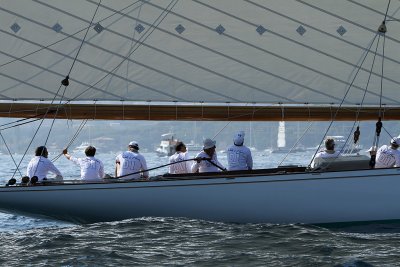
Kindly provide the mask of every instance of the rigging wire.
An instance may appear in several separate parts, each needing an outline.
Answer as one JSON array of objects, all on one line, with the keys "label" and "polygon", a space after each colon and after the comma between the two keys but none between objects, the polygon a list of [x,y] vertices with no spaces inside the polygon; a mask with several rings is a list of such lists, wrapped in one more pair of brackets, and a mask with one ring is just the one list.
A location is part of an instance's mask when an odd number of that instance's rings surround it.
[{"label": "rigging wire", "polygon": [[[334,114],[325,132],[321,141],[320,140],[320,144],[322,143],[333,124],[337,116],[337,115],[343,104],[345,99],[347,96],[360,71],[361,67],[364,63],[369,53],[368,52],[371,48],[375,40],[378,35],[378,33],[376,33],[372,41],[366,50],[367,52],[361,62],[360,65],[355,74],[341,101]],[[309,167],[311,167],[311,163],[314,159],[317,153],[318,153],[318,149],[314,154],[308,166]]]},{"label": "rigging wire", "polygon": [[[358,137],[359,135],[359,127],[360,125],[358,119],[359,115],[367,93],[370,81],[375,63],[376,58],[378,49],[379,47],[380,40],[380,36],[378,36],[375,49],[373,58],[371,66],[369,72],[369,74],[366,85],[361,102],[358,108],[357,107],[356,117],[354,122],[351,128],[350,132],[352,132],[354,130],[355,126],[357,123],[358,121],[357,133],[355,131],[354,134],[355,136],[358,133]],[[339,156],[343,152],[350,139],[350,135],[348,135],[344,144],[339,153]],[[352,148],[353,151],[354,147],[354,145]]]},{"label": "rigging wire", "polygon": [[18,127],[22,125],[32,123],[39,120],[42,120],[42,118],[37,118],[37,119],[22,123],[21,123],[11,126],[4,128],[0,128],[0,131],[3,131],[4,130],[13,128]]},{"label": "rigging wire", "polygon": [[[63,84],[65,87],[64,92],[60,100],[60,104],[61,103],[67,87],[69,83],[68,80],[68,74],[67,77],[63,80],[61,85],[59,87],[43,117],[32,138],[21,159],[18,165],[17,164],[17,169],[19,169],[19,167],[26,155],[35,138],[45,119],[51,108],[51,104],[53,104]],[[57,110],[54,116],[52,124],[45,142],[45,145],[47,142],[54,123],[54,120],[57,114],[60,107],[60,105],[57,105]],[[12,174],[12,178],[14,178],[16,171]],[[96,13],[98,9],[97,7],[96,11]],[[84,42],[84,39],[81,41]],[[79,54],[77,53],[76,57]],[[36,167],[35,174],[37,169]],[[101,0],[99,2],[100,5]],[[43,149],[42,154],[44,151]]]},{"label": "rigging wire", "polygon": [[292,151],[298,144],[302,139],[311,127],[312,126],[314,122],[312,121],[311,120],[308,126],[304,131],[300,137],[290,149],[286,154],[283,159],[282,159],[278,165],[279,166],[285,161],[288,156]]},{"label": "rigging wire", "polygon": [[[137,50],[158,27],[161,23],[163,21],[178,2],[180,0],[172,0],[170,3],[163,11],[155,20],[150,26],[148,30],[145,33],[145,34],[140,37],[136,43],[137,44],[138,44],[136,48],[131,51],[129,51],[128,55],[124,57],[120,63],[110,71],[109,71],[101,78],[96,82],[80,93],[74,97],[70,99],[65,103],[64,104],[68,103],[76,99],[85,93],[90,90],[96,85],[102,81],[107,77],[113,73]],[[159,23],[156,21],[160,19]],[[143,40],[139,40],[142,38],[143,36]],[[175,1],[173,5],[171,4]],[[167,12],[164,14],[162,13]],[[170,8],[169,10],[167,9]]]},{"label": "rigging wire", "polygon": [[7,144],[7,143],[2,133],[1,134],[1,129],[0,131],[0,135],[5,145],[8,152],[11,157],[13,162],[16,167],[16,171],[17,169],[19,173],[22,178],[22,174],[19,168],[19,164],[18,166],[17,164],[8,145]]},{"label": "rigging wire", "polygon": [[[53,127],[55,122],[56,117],[57,117],[60,105],[57,105],[57,108],[54,114],[52,122],[48,133],[45,141],[44,144],[46,146],[51,133]],[[64,89],[63,93],[60,100],[59,104],[61,104],[62,100],[64,97],[66,90],[67,86],[65,86]]]},{"label": "rigging wire", "polygon": [[86,32],[83,38],[79,48],[77,52],[73,62],[67,75],[68,78],[75,64],[77,58],[85,41],[89,30],[91,25],[92,25],[94,19],[96,15],[102,0],[99,0],[99,2],[94,13],[92,18],[90,22],[88,27],[87,28]]},{"label": "rigging wire", "polygon": [[[385,20],[384,20],[378,30],[375,34],[374,39],[379,35],[377,43],[376,50],[377,51],[380,38],[380,35],[383,35],[382,56],[382,64],[380,80],[380,89],[379,108],[378,121],[376,124],[376,133],[373,144],[377,146],[379,142],[379,138],[382,126],[381,118],[382,106],[383,81],[384,65],[384,52],[386,36],[386,31]],[[358,69],[351,84],[345,94],[343,99],[345,99],[361,68],[368,54],[367,52]],[[342,101],[336,111],[333,119],[332,119],[328,128],[324,135],[324,138],[331,127],[333,122],[336,117],[343,102]],[[373,167],[375,163],[375,159],[376,155],[371,155],[370,166]],[[385,15],[385,19],[386,19],[390,4],[390,0],[389,0],[386,11]],[[317,153],[315,152],[308,167],[311,167],[311,163],[314,159]],[[370,51],[373,41],[370,46],[367,51]],[[350,136],[348,136],[346,142],[347,143]],[[354,130],[354,124],[353,127]],[[369,78],[368,81],[369,83]]]},{"label": "rigging wire", "polygon": [[[80,51],[84,43],[91,25],[92,25],[94,19],[98,11],[99,7],[101,3],[101,0],[99,0],[99,2],[93,15],[83,39],[82,40],[80,46],[72,63],[68,73],[66,77],[61,83],[64,87],[63,93],[61,97],[55,113],[54,114],[52,122],[44,144],[44,146],[46,146],[48,141],[56,119],[59,109],[61,105],[67,88],[69,84],[69,76],[71,72],[76,61]],[[61,84],[59,89],[56,95],[58,95],[58,92],[60,90],[61,86]]]},{"label": "rigging wire", "polygon": [[[378,147],[380,136],[381,130],[383,126],[382,119],[382,106],[383,84],[384,63],[385,55],[385,49],[386,35],[387,29],[385,24],[391,0],[389,0],[388,3],[384,19],[381,25],[378,30],[379,33],[383,35],[382,57],[381,74],[380,87],[380,95],[378,120],[376,124],[376,129],[374,137],[373,146],[374,146]],[[374,168],[376,161],[376,154],[371,154],[371,158],[369,164],[371,168]]]},{"label": "rigging wire", "polygon": [[[66,88],[68,84],[62,84],[66,86],[65,87],[64,92],[62,96],[60,101],[60,105],[57,106],[57,111],[53,119],[53,121],[48,134],[45,144],[47,143],[50,133],[54,123],[55,118],[62,101]],[[129,55],[112,70],[111,73],[113,72],[120,67],[123,62],[129,57],[139,48],[141,44],[139,44],[136,48],[131,51],[130,51]],[[142,42],[143,43],[158,26],[168,14],[170,12],[167,12],[167,13],[157,25],[156,27],[154,27]],[[99,83],[99,82],[110,74],[110,72],[100,80],[90,87],[77,96],[77,97],[86,92],[86,91],[94,86]],[[94,15],[90,24],[92,24],[94,18],[101,3],[101,0],[100,0],[97,7]],[[82,128],[78,129],[77,133],[76,133],[71,141],[75,140],[77,136],[83,128],[83,124]],[[72,65],[69,73],[72,71],[72,67],[74,64],[78,55],[79,51],[78,52],[76,56]],[[75,99],[76,97],[74,98],[69,100],[64,103],[64,105]],[[61,154],[59,155],[53,159],[53,161],[57,160],[61,155]],[[85,33],[85,36],[82,41],[81,46],[81,48],[84,42],[86,35]],[[65,80],[63,80],[63,83],[66,79],[68,82],[69,75],[67,75]],[[171,9],[175,6],[178,1],[176,1],[172,7]],[[172,0],[170,4],[166,7],[168,8],[173,2]],[[160,18],[162,14],[155,20],[156,21]],[[67,149],[71,143],[67,145]],[[85,125],[87,121],[86,119],[85,123]]]},{"label": "rigging wire", "polygon": [[12,122],[1,124],[0,127],[6,126],[11,124],[16,123],[27,120],[38,117],[44,115],[42,114],[39,114],[25,118],[17,120]]},{"label": "rigging wire", "polygon": [[184,162],[201,160],[205,160],[209,162],[216,167],[222,170],[222,171],[226,171],[227,170],[223,168],[217,164],[214,163],[211,158],[201,157],[203,158],[194,158],[173,162],[155,167],[146,169],[146,170],[137,171],[132,173],[130,173],[116,177],[107,178],[110,179],[118,179],[132,175],[150,171],[161,168],[176,164],[179,164]]},{"label": "rigging wire", "polygon": [[[77,130],[69,142],[66,147],[67,150],[76,139],[80,133],[84,128],[88,120],[89,119],[83,119],[81,123]],[[50,161],[54,162],[57,161],[63,154],[64,153],[60,153]]]}]

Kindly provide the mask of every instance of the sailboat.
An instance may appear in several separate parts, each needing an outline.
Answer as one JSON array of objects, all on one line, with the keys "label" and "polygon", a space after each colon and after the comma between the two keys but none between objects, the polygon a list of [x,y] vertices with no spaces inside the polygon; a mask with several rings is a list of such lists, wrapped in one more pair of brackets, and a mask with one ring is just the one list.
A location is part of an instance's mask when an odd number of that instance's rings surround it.
[{"label": "sailboat", "polygon": [[271,150],[271,153],[288,153],[303,152],[306,150],[302,147],[296,146],[297,147],[290,148],[286,147],[286,130],[285,123],[284,121],[280,121],[279,123],[277,141],[277,148]]},{"label": "sailboat", "polygon": [[[101,120],[167,120],[173,123],[180,120],[217,121],[328,121],[333,123],[337,121],[377,121],[398,120],[400,116],[399,72],[400,36],[398,2],[365,0],[361,1],[297,0],[269,1],[239,0],[201,1],[129,1],[123,0],[96,1],[4,0],[0,8],[0,101],[0,116],[17,118],[15,124],[41,120],[92,119]],[[19,181],[0,187],[0,211],[33,216],[40,216],[82,223],[117,220],[144,216],[183,217],[217,221],[247,223],[322,223],[400,220],[399,168],[370,169],[367,157],[352,156],[339,158],[316,170],[303,166],[281,166],[261,170],[158,176],[149,180],[123,181],[116,178],[97,183],[86,183],[76,180],[22,186]],[[363,129],[360,138],[368,131],[374,132],[376,146],[380,133],[374,129]]]}]

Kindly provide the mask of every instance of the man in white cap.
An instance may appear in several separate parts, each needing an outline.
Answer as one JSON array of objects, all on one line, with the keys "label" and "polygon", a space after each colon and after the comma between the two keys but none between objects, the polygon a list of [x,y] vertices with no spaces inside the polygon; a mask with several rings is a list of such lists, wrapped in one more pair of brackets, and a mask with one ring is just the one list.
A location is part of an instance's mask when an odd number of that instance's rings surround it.
[{"label": "man in white cap", "polygon": [[186,145],[182,142],[178,142],[175,147],[176,153],[172,155],[169,159],[169,163],[171,164],[169,167],[169,173],[172,174],[191,173],[191,161],[188,161],[189,157],[187,151]]},{"label": "man in white cap", "polygon": [[[203,147],[203,151],[197,154],[196,159],[197,159],[192,165],[191,169],[193,173],[200,172],[200,173],[209,172],[218,172],[222,170],[225,170],[224,166],[218,161],[217,156],[215,151],[216,147],[216,141],[215,141],[208,138],[204,140]],[[206,158],[205,161],[201,159]]]},{"label": "man in white cap", "polygon": [[400,144],[400,137],[395,137],[391,139],[390,146],[386,145],[381,146],[378,150],[376,155],[376,159],[375,168],[385,168],[396,167],[400,167],[400,152],[398,148]]},{"label": "man in white cap", "polygon": [[142,173],[143,178],[147,179],[148,175],[147,166],[145,158],[139,153],[139,147],[137,141],[131,141],[128,146],[128,151],[126,151],[117,156],[116,158],[115,177],[124,176],[120,179],[127,180],[132,180],[130,179],[136,180],[140,179]]},{"label": "man in white cap", "polygon": [[228,168],[228,170],[232,171],[239,170],[251,170],[253,167],[253,161],[250,149],[244,145],[244,138],[245,134],[242,130],[236,134],[235,135],[233,139],[233,145],[227,148]]}]

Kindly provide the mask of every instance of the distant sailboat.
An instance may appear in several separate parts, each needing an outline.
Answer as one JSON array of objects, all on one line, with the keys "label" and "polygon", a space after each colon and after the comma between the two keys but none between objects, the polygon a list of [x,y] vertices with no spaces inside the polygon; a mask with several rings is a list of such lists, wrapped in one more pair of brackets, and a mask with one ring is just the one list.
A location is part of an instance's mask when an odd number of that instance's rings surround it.
[{"label": "distant sailboat", "polygon": [[286,147],[286,132],[285,123],[284,121],[280,121],[279,123],[277,139],[277,147],[276,149],[272,149],[271,153],[290,153],[301,152],[305,151],[305,149],[301,147],[289,148]]}]

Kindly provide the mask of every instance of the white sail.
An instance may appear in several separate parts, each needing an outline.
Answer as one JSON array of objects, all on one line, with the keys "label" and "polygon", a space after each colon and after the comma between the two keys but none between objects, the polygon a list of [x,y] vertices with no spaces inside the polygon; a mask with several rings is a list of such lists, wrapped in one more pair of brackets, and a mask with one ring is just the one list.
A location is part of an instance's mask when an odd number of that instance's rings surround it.
[{"label": "white sail", "polygon": [[285,122],[280,120],[278,130],[277,142],[277,146],[278,148],[282,148],[286,147],[286,141],[285,126]]},{"label": "white sail", "polygon": [[[360,3],[352,1],[309,0],[259,1],[224,0],[216,1],[125,1],[119,0],[99,1],[3,0],[0,9],[1,40],[0,57],[0,100],[50,100],[54,98],[68,100],[126,101],[196,103],[257,103],[302,105],[306,104],[339,105],[348,87],[353,83],[353,88],[346,97],[344,105],[357,105],[363,97],[375,46],[368,48],[376,38],[377,29],[383,20],[387,7],[387,1],[364,0]],[[387,23],[385,62],[383,80],[378,67],[374,67],[363,105],[376,105],[380,94],[381,80],[384,88],[382,104],[395,105],[400,103],[398,70],[400,62],[400,28],[392,21]],[[70,75],[70,85],[65,92],[58,91],[60,82],[68,73],[76,56],[76,61]],[[387,18],[395,21],[398,16],[398,3],[392,1]],[[352,80],[364,54],[369,48],[371,52],[354,83]],[[377,60],[382,59],[382,49],[377,52]],[[83,38],[85,42],[78,54]],[[90,26],[85,39],[86,29]]]}]

